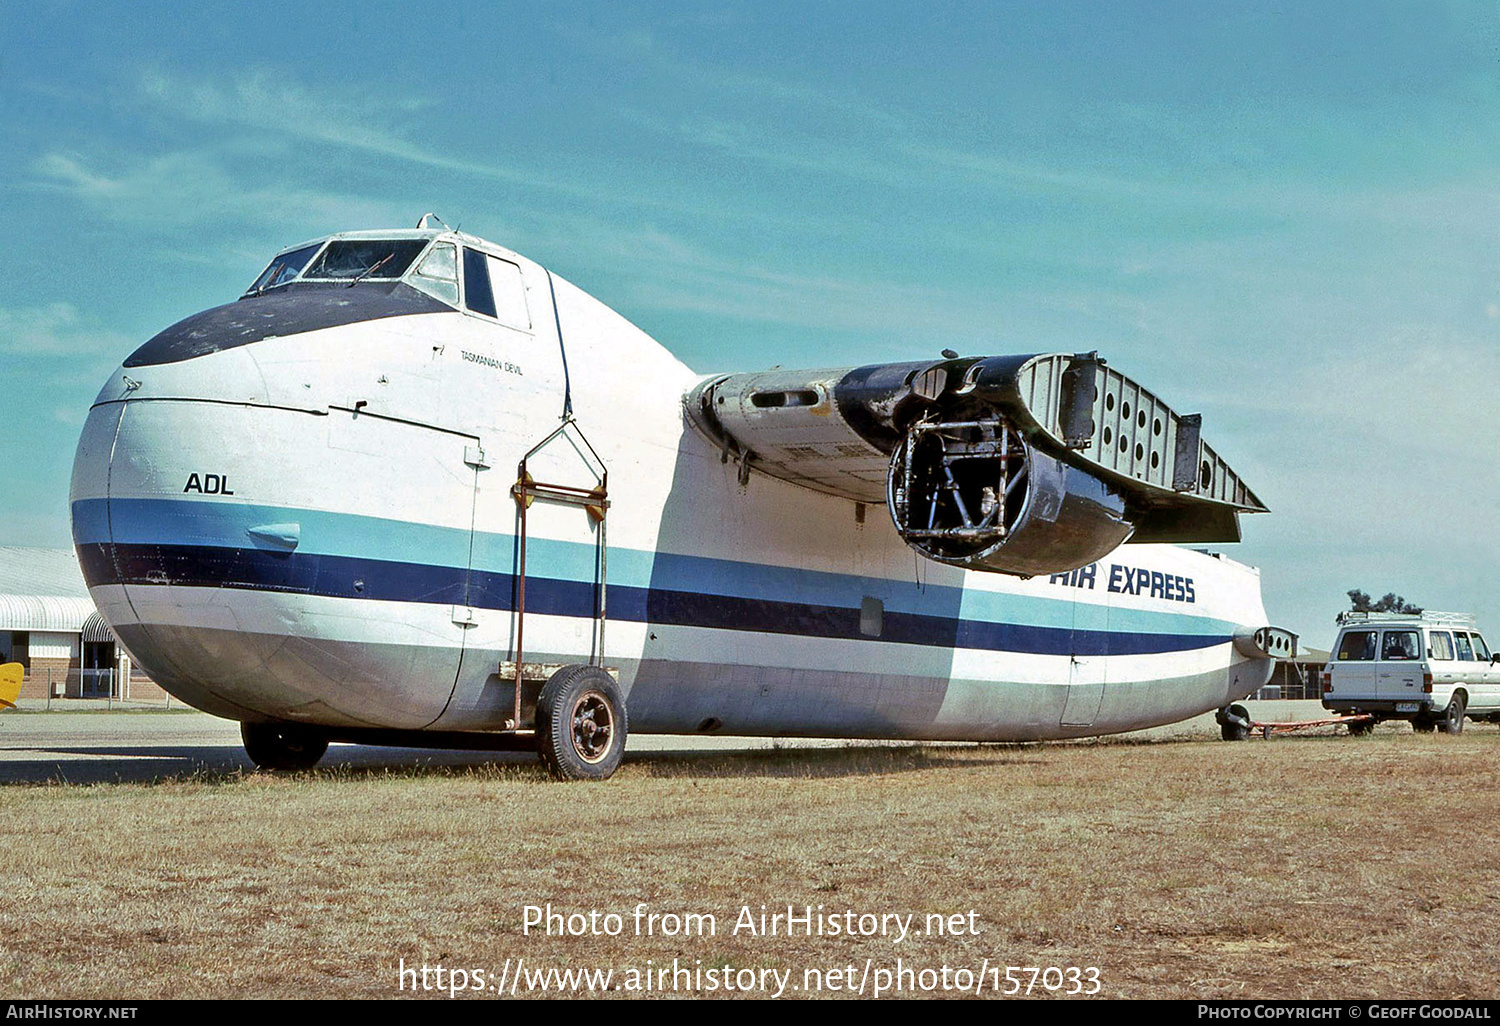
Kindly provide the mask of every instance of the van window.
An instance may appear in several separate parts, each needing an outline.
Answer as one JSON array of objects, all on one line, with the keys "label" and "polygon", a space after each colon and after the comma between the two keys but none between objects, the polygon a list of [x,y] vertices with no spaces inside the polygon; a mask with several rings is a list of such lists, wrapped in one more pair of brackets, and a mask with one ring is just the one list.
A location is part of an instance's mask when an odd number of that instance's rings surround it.
[{"label": "van window", "polygon": [[1431,657],[1437,660],[1450,661],[1455,658],[1455,652],[1451,635],[1446,632],[1432,631],[1430,635],[1431,645]]},{"label": "van window", "polygon": [[1386,660],[1414,660],[1418,658],[1420,652],[1417,632],[1408,630],[1384,632],[1384,638],[1381,659]]},{"label": "van window", "polygon": [[1339,660],[1373,661],[1376,656],[1376,644],[1378,632],[1372,630],[1368,631],[1351,631],[1346,633],[1341,640],[1338,656]]},{"label": "van window", "polygon": [[1483,661],[1489,661],[1492,657],[1491,653],[1482,637],[1478,633],[1471,635],[1474,645],[1476,658]]},{"label": "van window", "polygon": [[1458,659],[1461,661],[1474,661],[1474,653],[1467,634],[1463,632],[1455,632],[1455,639],[1458,652]]}]

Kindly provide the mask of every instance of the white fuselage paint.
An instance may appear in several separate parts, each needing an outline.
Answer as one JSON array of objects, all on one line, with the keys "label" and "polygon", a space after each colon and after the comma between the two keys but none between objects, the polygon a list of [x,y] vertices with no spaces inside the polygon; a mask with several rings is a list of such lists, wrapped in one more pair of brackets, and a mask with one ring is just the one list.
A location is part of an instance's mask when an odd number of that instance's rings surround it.
[{"label": "white fuselage paint", "polygon": [[[1124,546],[1085,574],[1027,580],[927,563],[899,540],[885,512],[753,473],[742,486],[738,469],[685,423],[680,397],[701,378],[615,312],[521,256],[490,247],[521,266],[532,328],[521,331],[466,312],[410,314],[269,338],[185,360],[117,370],[97,399],[80,441],[72,494],[79,552],[102,545],[136,571],[125,583],[93,580],[92,595],[139,665],[185,701],[234,718],[400,728],[499,729],[511,714],[513,695],[498,663],[515,657],[518,507],[511,491],[521,456],[562,422],[566,370],[577,427],[608,469],[608,609],[602,661],[619,669],[633,731],[991,739],[1054,738],[1128,730],[1185,718],[1244,696],[1266,681],[1272,662],[1243,656],[1230,640],[1237,630],[1265,624],[1257,571],[1223,558],[1169,546]],[[599,658],[594,618],[597,523],[581,509],[535,503],[528,512],[526,660],[575,663]],[[529,465],[536,480],[593,486],[587,449],[563,438]]]}]

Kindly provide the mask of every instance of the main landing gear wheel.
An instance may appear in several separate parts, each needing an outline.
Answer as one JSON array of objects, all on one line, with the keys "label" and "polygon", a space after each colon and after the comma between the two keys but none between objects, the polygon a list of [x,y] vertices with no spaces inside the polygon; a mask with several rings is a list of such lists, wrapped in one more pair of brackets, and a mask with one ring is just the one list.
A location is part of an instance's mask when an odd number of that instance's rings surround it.
[{"label": "main landing gear wheel", "polygon": [[536,709],[536,733],[539,756],[553,777],[560,780],[603,780],[612,775],[622,760],[627,734],[625,707],[614,679],[601,668],[585,665],[572,665],[559,670],[546,684],[538,697]]},{"label": "main landing gear wheel", "polygon": [[241,722],[242,739],[247,754],[259,769],[285,772],[311,769],[322,757],[328,748],[328,740],[309,729],[298,725]]},{"label": "main landing gear wheel", "polygon": [[1217,718],[1221,727],[1221,738],[1226,741],[1243,741],[1249,738],[1251,730],[1251,721],[1247,710],[1243,705],[1233,704],[1219,711]]},{"label": "main landing gear wheel", "polygon": [[1453,736],[1461,733],[1464,725],[1466,701],[1462,692],[1454,692],[1441,725],[1442,731]]}]

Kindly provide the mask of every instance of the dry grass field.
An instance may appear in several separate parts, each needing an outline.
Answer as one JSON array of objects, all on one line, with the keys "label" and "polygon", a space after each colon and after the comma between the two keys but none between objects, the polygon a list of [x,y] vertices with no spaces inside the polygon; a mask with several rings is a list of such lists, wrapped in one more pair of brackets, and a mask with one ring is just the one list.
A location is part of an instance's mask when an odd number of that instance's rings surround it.
[{"label": "dry grass field", "polygon": [[[1500,730],[1475,724],[1456,739],[1389,724],[1365,739],[1325,735],[1231,744],[1195,739],[994,746],[895,746],[636,756],[606,785],[555,785],[532,765],[317,771],[287,778],[252,772],[199,775],[150,783],[4,787],[4,888],[0,892],[0,992],[5,997],[398,997],[398,965],[484,969],[491,983],[510,959],[535,968],[614,968],[613,992],[628,996],[626,968],[667,965],[784,971],[797,989],[807,969],[916,967],[1097,966],[1101,998],[1495,997],[1500,994]],[[740,906],[906,914],[974,913],[978,935],[871,938],[733,935]],[[523,906],[552,904],[557,911],[624,915],[621,937],[523,936]],[[635,937],[630,912],[643,901],[653,913],[714,913],[715,936]]]}]

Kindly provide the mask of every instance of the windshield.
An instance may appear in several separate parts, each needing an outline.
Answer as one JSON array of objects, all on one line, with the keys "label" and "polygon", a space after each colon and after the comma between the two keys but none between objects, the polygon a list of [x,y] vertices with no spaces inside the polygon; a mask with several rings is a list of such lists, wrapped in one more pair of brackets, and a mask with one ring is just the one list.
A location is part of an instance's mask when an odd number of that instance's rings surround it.
[{"label": "windshield", "polygon": [[340,240],[331,242],[315,262],[302,276],[306,279],[396,279],[403,275],[416,257],[427,245],[427,239],[406,240]]},{"label": "windshield", "polygon": [[277,256],[255,281],[247,291],[247,295],[251,293],[257,294],[266,290],[286,283],[295,278],[320,247],[322,243],[315,243]]}]

